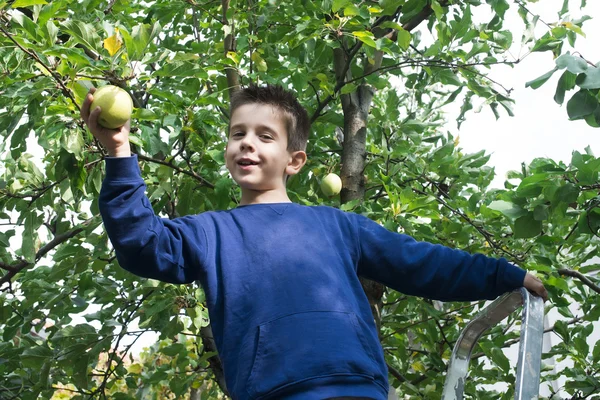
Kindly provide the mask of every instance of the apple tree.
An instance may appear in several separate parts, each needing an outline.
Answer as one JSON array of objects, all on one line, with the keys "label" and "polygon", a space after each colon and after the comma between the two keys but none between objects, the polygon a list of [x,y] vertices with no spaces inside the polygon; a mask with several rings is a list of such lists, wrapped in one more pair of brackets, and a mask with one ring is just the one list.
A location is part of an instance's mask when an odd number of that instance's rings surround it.
[{"label": "apple tree", "polygon": [[[537,89],[555,73],[561,73],[555,100],[566,105],[568,117],[600,126],[599,67],[570,50],[583,30],[586,1],[564,2],[556,21],[542,21],[536,14],[534,0],[334,0],[310,1],[152,0],[141,2],[90,0],[0,0],[0,300],[0,397],[9,399],[68,398],[162,399],[167,398],[214,399],[228,396],[222,368],[212,336],[202,288],[196,285],[171,285],[135,277],[119,267],[99,216],[97,200],[103,177],[105,153],[79,120],[79,107],[90,86],[115,85],[127,90],[135,103],[131,138],[155,213],[167,218],[236,207],[239,191],[222,164],[230,94],[250,82],[279,83],[295,91],[311,115],[312,127],[306,168],[287,182],[292,201],[308,205],[326,204],[366,215],[391,230],[409,234],[418,239],[507,259],[542,276],[551,294],[546,308],[557,317],[547,329],[556,344],[545,356],[544,384],[550,392],[591,399],[600,391],[600,346],[587,340],[600,316],[597,254],[600,236],[600,160],[588,149],[574,152],[569,164],[541,157],[512,171],[502,190],[488,187],[495,174],[485,149],[469,155],[462,150],[456,133],[473,108],[490,107],[496,117],[513,115],[510,93],[487,75],[498,64],[517,65],[508,49],[520,45],[524,53],[551,52],[556,60],[528,85]],[[364,281],[390,372],[390,384],[407,398],[439,399],[451,349],[465,323],[483,306],[483,302],[445,304],[406,296],[374,282]],[[518,343],[518,316],[513,316],[482,339],[473,360],[465,395],[478,399],[512,399],[515,372],[503,350]],[[326,197],[319,188],[321,179],[332,172],[341,176],[343,187],[339,197]],[[130,350],[150,332],[159,338],[140,354]],[[525,29],[517,32],[503,23],[510,13],[519,15]],[[445,112],[449,103],[463,104],[455,125]]]}]

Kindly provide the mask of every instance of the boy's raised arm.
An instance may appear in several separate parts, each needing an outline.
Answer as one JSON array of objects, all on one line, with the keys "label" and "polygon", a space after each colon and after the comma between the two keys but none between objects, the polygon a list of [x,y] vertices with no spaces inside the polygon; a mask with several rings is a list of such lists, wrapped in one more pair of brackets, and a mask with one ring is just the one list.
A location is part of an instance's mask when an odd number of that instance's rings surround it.
[{"label": "boy's raised arm", "polygon": [[[95,89],[91,89],[81,108],[81,116],[92,133],[107,150],[110,156],[105,159],[106,173],[99,198],[99,208],[106,230],[115,250],[119,264],[128,271],[140,276],[172,283],[189,283],[199,279],[201,261],[205,253],[205,235],[195,231],[203,229],[189,217],[174,220],[162,219],[157,216],[145,194],[146,186],[141,176],[137,156],[132,156],[128,140],[130,121],[118,129],[107,129],[98,124],[99,109],[89,111]],[[199,239],[193,242],[187,239],[192,237]]]},{"label": "boy's raised arm", "polygon": [[497,259],[478,254],[472,255],[464,251],[424,242],[418,242],[409,236],[391,232],[366,217],[358,216],[360,248],[361,254],[357,273],[366,278],[380,282],[403,293],[445,301],[470,301],[484,299],[494,299],[504,293],[524,286],[530,290],[546,299],[547,295],[542,283],[524,270],[510,263],[504,258]]}]

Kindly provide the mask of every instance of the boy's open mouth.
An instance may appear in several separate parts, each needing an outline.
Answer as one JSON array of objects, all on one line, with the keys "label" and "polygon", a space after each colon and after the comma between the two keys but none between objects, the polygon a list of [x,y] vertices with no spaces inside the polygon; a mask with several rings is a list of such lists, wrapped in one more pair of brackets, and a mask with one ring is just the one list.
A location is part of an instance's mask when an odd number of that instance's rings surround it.
[{"label": "boy's open mouth", "polygon": [[245,158],[237,160],[237,165],[243,170],[251,169],[252,167],[257,165],[259,164],[258,162],[251,159],[248,159]]},{"label": "boy's open mouth", "polygon": [[258,162],[251,159],[243,158],[238,160],[237,159],[237,164],[242,166],[257,165],[258,165]]}]

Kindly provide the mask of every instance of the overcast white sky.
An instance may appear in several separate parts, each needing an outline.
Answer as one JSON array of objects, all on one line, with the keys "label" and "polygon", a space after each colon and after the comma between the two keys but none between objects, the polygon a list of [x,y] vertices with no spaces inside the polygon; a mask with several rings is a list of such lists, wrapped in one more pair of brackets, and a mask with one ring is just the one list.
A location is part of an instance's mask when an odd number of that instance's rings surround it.
[{"label": "overcast white sky", "polygon": [[[507,88],[513,88],[511,96],[515,101],[514,108],[515,117],[509,117],[505,112],[497,122],[489,107],[484,107],[481,113],[469,113],[459,132],[454,121],[448,127],[452,133],[460,135],[460,146],[467,152],[474,152],[484,149],[491,153],[490,165],[495,166],[497,175],[492,185],[496,187],[502,187],[507,171],[520,169],[521,162],[528,162],[537,157],[545,157],[569,163],[573,149],[582,152],[589,145],[597,157],[600,153],[600,128],[589,127],[584,121],[569,121],[566,110],[566,102],[575,91],[568,92],[562,107],[553,101],[556,85],[562,71],[557,72],[551,79],[538,89],[525,88],[525,83],[551,70],[555,66],[550,52],[531,54],[515,67],[496,66],[491,70],[490,77]],[[577,51],[594,64],[600,62],[600,0],[588,0],[586,8],[578,10],[582,0],[570,0],[570,11],[571,19],[577,19],[584,15],[588,15],[594,18],[585,22],[583,27],[586,37],[578,36],[575,47],[571,52]],[[544,21],[550,23],[558,21],[558,11],[562,6],[563,0],[541,0],[536,3],[529,3],[528,7]],[[520,35],[524,26],[519,17],[515,17],[512,12],[507,12],[507,17],[511,14],[511,18],[505,23],[505,27],[510,27],[518,44],[510,51],[515,57],[526,52],[520,50]],[[539,21],[535,37],[539,37],[548,29]],[[448,117],[452,122],[459,113],[456,109]]]}]

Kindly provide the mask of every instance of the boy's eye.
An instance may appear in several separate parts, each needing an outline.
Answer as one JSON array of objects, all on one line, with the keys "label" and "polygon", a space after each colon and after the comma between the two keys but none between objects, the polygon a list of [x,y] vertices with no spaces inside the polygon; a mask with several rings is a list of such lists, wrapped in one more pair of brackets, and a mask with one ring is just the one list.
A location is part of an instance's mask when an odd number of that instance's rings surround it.
[{"label": "boy's eye", "polygon": [[237,132],[235,133],[234,133],[230,136],[237,137],[242,136],[245,134],[242,132]]},{"label": "boy's eye", "polygon": [[272,136],[267,134],[263,134],[262,136],[261,134],[261,137],[268,140],[272,140],[273,138]]}]

